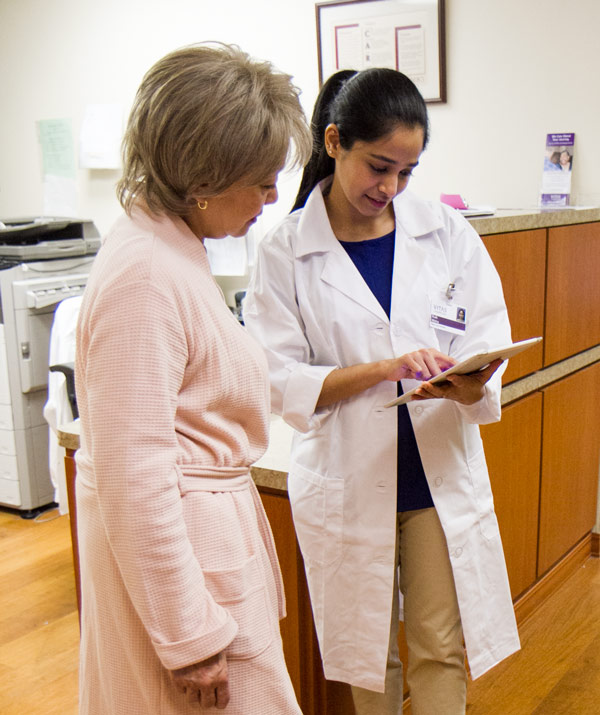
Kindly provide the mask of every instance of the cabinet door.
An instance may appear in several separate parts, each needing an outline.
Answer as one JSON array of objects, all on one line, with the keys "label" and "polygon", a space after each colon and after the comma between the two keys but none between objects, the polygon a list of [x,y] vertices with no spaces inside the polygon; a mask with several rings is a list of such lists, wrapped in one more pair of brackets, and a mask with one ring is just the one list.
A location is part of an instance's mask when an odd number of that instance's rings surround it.
[{"label": "cabinet door", "polygon": [[[546,229],[539,229],[529,231],[516,232],[486,236],[482,238],[499,274],[502,281],[505,299],[511,324],[513,342],[544,334],[544,307],[546,256]],[[502,382],[506,384],[542,368],[543,345],[538,345],[511,359]]]},{"label": "cabinet door", "polygon": [[494,498],[495,506],[504,548],[513,600],[536,581],[537,546],[542,422],[542,394],[536,393],[503,408],[501,422],[482,426],[481,430]]},{"label": "cabinet door", "polygon": [[348,684],[325,680],[314,624],[302,557],[297,543],[289,501],[285,493],[260,487],[259,492],[273,533],[284,583],[287,615],[280,624],[284,653],[288,670],[301,708],[304,715],[350,715],[354,712],[350,689]]},{"label": "cabinet door", "polygon": [[544,364],[549,365],[600,343],[600,223],[590,223],[549,229],[548,251],[546,331]]},{"label": "cabinet door", "polygon": [[76,471],[75,450],[67,448],[64,460],[69,511],[70,529],[76,589],[77,602],[79,619],[81,618],[81,596],[80,567],[78,545],[77,518],[76,487]]},{"label": "cabinet door", "polygon": [[548,570],[552,565],[593,528],[595,522],[599,465],[600,441],[597,433],[600,423],[600,363],[597,363],[544,389],[542,469],[538,577]]}]

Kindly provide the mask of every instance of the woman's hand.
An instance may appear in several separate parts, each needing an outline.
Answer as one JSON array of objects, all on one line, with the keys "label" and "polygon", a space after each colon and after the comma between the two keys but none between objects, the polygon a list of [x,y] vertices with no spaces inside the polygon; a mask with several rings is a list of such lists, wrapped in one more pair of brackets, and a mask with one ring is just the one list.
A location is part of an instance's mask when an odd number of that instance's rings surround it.
[{"label": "woman's hand", "polygon": [[190,701],[197,701],[205,708],[225,709],[230,699],[228,677],[228,668],[225,654],[222,652],[203,661],[170,672],[171,679],[178,690],[187,694]]},{"label": "woman's hand", "polygon": [[396,358],[384,361],[387,365],[389,371],[384,379],[396,382],[403,379],[408,379],[427,380],[435,376],[448,369],[456,363],[454,359],[433,348],[423,348]]},{"label": "woman's hand", "polygon": [[326,376],[316,407],[325,407],[358,394],[386,380],[397,382],[402,379],[412,378],[422,380],[431,378],[455,364],[455,360],[433,348],[427,348],[412,352],[397,358],[359,364],[334,370]]},{"label": "woman's hand", "polygon": [[496,360],[480,371],[463,375],[449,375],[447,381],[435,384],[424,382],[417,390],[411,400],[420,400],[436,398],[446,398],[462,404],[469,405],[476,403],[483,397],[485,385],[502,363],[502,360]]}]

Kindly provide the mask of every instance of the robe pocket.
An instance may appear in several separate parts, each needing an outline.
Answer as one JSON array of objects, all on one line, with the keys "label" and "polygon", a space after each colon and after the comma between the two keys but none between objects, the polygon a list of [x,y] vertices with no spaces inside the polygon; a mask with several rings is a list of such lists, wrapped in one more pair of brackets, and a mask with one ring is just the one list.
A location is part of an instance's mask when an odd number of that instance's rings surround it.
[{"label": "robe pocket", "polygon": [[265,577],[261,571],[256,556],[251,556],[242,567],[225,570],[203,571],[206,587],[218,604],[229,612],[238,625],[238,633],[232,642],[225,651],[228,659],[248,659],[258,656],[271,644],[274,632],[272,610],[267,597]]},{"label": "robe pocket", "polygon": [[344,479],[324,477],[298,465],[293,465],[288,480],[288,489],[297,536],[304,559],[315,564],[330,565],[341,558],[342,549],[344,518],[343,502],[344,498]]}]

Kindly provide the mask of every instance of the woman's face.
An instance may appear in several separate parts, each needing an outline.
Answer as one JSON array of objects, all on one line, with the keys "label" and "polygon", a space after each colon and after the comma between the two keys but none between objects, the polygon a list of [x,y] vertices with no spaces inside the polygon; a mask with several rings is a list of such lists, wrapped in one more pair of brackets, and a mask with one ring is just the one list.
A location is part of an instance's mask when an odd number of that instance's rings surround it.
[{"label": "woman's face", "polygon": [[226,236],[240,237],[246,235],[251,226],[262,212],[264,205],[276,202],[278,198],[278,194],[276,184],[279,173],[275,173],[257,185],[247,186],[242,183],[233,186],[218,196],[206,199],[207,203],[206,209],[202,210],[195,206],[190,213],[186,220],[193,232],[200,238],[222,238]]},{"label": "woman's face", "polygon": [[372,142],[356,141],[350,150],[344,150],[339,143],[339,134],[335,125],[329,125],[325,133],[326,146],[331,146],[331,155],[335,158],[336,164],[334,179],[330,194],[345,203],[348,210],[363,217],[375,217],[383,213],[394,198],[407,187],[413,170],[418,164],[423,148],[424,132],[421,127],[411,128],[399,126],[387,135]]},{"label": "woman's face", "polygon": [[560,154],[560,162],[563,166],[564,165],[568,164],[570,161],[570,156],[568,152],[564,151]]}]

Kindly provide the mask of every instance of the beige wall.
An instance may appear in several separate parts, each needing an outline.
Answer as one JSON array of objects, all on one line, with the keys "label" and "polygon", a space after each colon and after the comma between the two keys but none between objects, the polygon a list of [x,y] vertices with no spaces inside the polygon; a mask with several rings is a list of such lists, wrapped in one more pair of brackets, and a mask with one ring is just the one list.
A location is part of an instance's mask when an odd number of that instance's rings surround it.
[{"label": "beige wall", "polygon": [[[471,203],[486,203],[501,207],[532,207],[537,201],[546,132],[576,132],[576,152],[573,173],[573,194],[579,203],[600,205],[600,187],[595,170],[600,154],[600,135],[597,131],[600,99],[596,76],[600,61],[597,29],[600,25],[600,4],[595,0],[575,0],[567,4],[558,0],[446,0],[448,104],[430,106],[432,140],[413,181],[413,188],[424,196],[437,197],[441,191],[463,193]],[[190,42],[213,39],[237,43],[255,56],[268,58],[296,77],[309,113],[317,91],[315,15],[313,0],[106,0],[102,2],[87,0],[0,0],[0,216],[39,215],[42,210],[42,186],[35,120],[71,117],[76,139],[86,104],[121,102],[126,113],[144,71],[165,52]],[[117,171],[77,170],[79,216],[91,217],[104,232],[120,211],[113,192]],[[297,175],[281,181],[281,203],[267,210],[261,229],[265,229],[287,212],[298,182]]]}]

